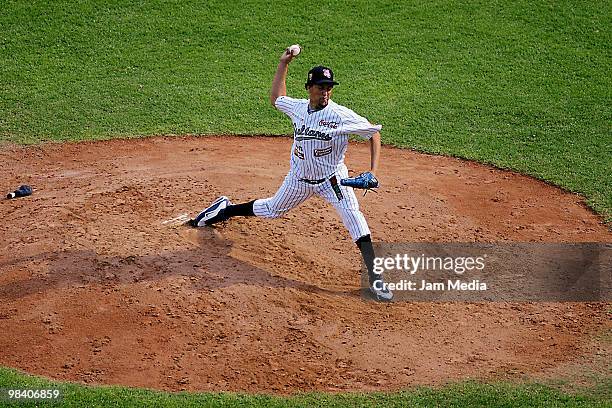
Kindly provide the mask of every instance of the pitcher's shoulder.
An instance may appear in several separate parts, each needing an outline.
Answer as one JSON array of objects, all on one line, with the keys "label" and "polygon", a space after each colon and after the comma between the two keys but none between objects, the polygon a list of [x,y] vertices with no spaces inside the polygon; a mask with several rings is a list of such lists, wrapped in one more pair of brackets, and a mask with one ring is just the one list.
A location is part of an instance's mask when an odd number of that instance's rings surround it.
[{"label": "pitcher's shoulder", "polygon": [[334,111],[337,115],[344,119],[347,118],[351,119],[352,118],[356,118],[361,117],[361,116],[351,109],[345,106],[339,104],[332,101],[330,101],[329,104],[329,108]]}]

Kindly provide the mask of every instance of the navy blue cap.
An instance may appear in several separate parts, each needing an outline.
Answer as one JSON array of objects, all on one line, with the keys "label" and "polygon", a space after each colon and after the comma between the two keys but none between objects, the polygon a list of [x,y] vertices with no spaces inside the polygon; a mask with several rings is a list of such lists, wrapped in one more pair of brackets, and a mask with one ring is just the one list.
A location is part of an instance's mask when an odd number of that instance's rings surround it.
[{"label": "navy blue cap", "polygon": [[333,76],[333,72],[330,68],[323,66],[316,66],[309,71],[307,81],[305,85],[307,87],[314,84],[325,84],[338,85],[339,83],[334,81]]}]

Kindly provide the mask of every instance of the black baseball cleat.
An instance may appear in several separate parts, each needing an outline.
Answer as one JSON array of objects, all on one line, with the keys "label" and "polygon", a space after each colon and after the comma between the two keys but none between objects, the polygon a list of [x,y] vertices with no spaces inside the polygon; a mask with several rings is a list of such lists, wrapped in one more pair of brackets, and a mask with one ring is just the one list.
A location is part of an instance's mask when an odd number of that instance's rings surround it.
[{"label": "black baseball cleat", "polygon": [[188,221],[187,224],[193,227],[209,226],[219,222],[225,221],[229,218],[224,213],[227,206],[231,204],[230,200],[225,196],[221,196],[214,201],[211,205],[199,213],[196,218]]},{"label": "black baseball cleat", "polygon": [[383,279],[379,279],[370,284],[368,290],[370,295],[374,300],[382,302],[391,302],[393,299],[393,294],[383,283]]}]

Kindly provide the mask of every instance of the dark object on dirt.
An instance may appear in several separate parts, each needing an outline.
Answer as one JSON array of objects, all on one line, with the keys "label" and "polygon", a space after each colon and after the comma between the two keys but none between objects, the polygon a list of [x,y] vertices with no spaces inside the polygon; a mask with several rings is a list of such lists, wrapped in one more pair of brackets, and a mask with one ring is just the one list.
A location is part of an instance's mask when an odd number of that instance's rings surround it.
[{"label": "dark object on dirt", "polygon": [[17,198],[22,197],[28,196],[32,194],[33,190],[30,186],[26,185],[21,185],[18,189],[11,193],[7,194],[7,199]]}]

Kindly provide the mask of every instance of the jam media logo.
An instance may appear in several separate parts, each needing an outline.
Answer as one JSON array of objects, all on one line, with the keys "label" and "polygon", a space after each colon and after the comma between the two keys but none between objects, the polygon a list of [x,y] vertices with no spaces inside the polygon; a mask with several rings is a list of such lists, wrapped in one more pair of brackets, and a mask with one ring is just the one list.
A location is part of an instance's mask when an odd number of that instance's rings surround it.
[{"label": "jam media logo", "polygon": [[333,129],[337,129],[339,124],[337,123],[339,122],[321,120],[320,121],[318,125],[322,127],[328,127]]},{"label": "jam media logo", "polygon": [[572,302],[609,301],[612,297],[612,276],[609,272],[610,259],[612,259],[612,244],[586,243],[379,243],[374,246],[376,255],[370,264],[363,268],[362,281],[366,286],[371,279],[371,275],[380,276],[381,284],[394,293],[394,301],[458,301],[481,302],[497,301],[508,302],[548,302],[567,301]]}]

